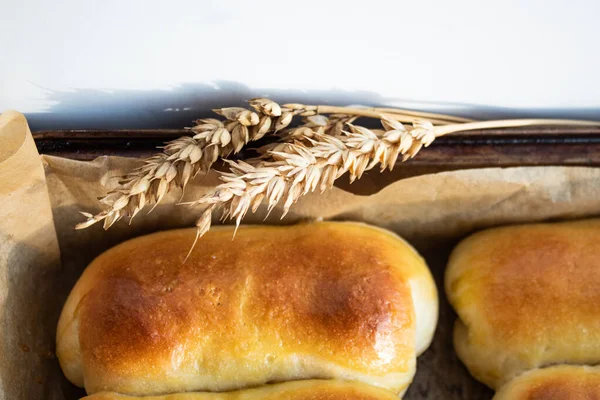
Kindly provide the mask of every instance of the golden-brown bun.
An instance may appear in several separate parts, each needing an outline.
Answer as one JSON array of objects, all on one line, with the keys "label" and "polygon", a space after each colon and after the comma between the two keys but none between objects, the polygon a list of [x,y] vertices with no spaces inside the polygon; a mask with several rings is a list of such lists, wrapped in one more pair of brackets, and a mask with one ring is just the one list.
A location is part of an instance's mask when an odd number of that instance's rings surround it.
[{"label": "golden-brown bun", "polygon": [[308,380],[304,381],[296,381],[264,386],[258,388],[222,393],[193,392],[189,393],[180,393],[161,396],[134,397],[107,392],[103,392],[86,397],[81,400],[398,400],[397,395],[383,389],[357,382],[349,382],[330,380]]},{"label": "golden-brown bun", "polygon": [[527,372],[511,381],[500,390],[492,400],[600,400],[600,368],[583,366],[568,366],[564,365],[531,371]]},{"label": "golden-brown bun", "polygon": [[67,379],[91,393],[106,391],[142,395],[192,391],[224,391],[295,379],[336,378],[361,381],[400,393],[406,389],[415,372],[415,356],[428,346],[435,328],[438,304],[435,284],[423,260],[409,245],[388,231],[356,223],[316,223],[289,227],[252,226],[240,229],[232,242],[232,227],[214,229],[201,239],[185,264],[183,260],[194,239],[195,229],[167,231],[130,240],[105,252],[90,264],[74,288],[63,309],[57,332],[57,355]]},{"label": "golden-brown bun", "polygon": [[478,233],[464,240],[452,253],[446,273],[446,292],[459,317],[455,326],[454,339],[456,351],[474,377],[495,389],[524,371],[554,363],[592,364],[600,362],[600,219],[565,223],[527,225],[499,228]]}]

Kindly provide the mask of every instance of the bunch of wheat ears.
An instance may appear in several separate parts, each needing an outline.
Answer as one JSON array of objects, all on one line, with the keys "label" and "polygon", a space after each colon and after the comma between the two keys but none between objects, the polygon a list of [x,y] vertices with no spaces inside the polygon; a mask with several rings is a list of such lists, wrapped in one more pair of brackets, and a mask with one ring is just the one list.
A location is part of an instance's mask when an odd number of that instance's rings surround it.
[{"label": "bunch of wheat ears", "polygon": [[[379,165],[381,171],[393,169],[398,159],[404,161],[415,156],[422,147],[427,147],[438,137],[451,133],[470,130],[535,125],[599,125],[593,122],[565,120],[535,119],[488,121],[474,121],[453,116],[387,108],[364,108],[287,104],[282,106],[267,98],[256,98],[249,101],[252,110],[241,108],[225,108],[213,110],[225,120],[207,119],[195,120],[196,126],[189,128],[191,135],[174,140],[165,145],[162,152],[145,160],[142,166],[122,177],[119,186],[99,200],[105,209],[97,214],[81,212],[88,219],[77,225],[76,229],[83,229],[103,220],[105,230],[123,217],[132,218],[145,207],[152,205],[152,209],[174,188],[184,189],[188,182],[198,174],[206,174],[220,157],[229,165],[229,172],[221,172],[221,184],[197,200],[185,204],[206,207],[197,223],[197,239],[210,229],[213,213],[222,209],[222,220],[233,219],[238,227],[248,210],[255,212],[264,201],[270,213],[277,204],[283,201],[283,217],[300,197],[315,190],[323,191],[333,186],[335,180],[348,173],[350,182],[360,178],[364,172]],[[274,135],[275,141],[257,149],[259,156],[252,159],[233,161],[226,158],[237,153],[248,143],[269,135]],[[380,121],[383,129],[368,129],[353,123],[359,118],[374,118]],[[300,126],[289,128],[295,117],[303,117]]]}]

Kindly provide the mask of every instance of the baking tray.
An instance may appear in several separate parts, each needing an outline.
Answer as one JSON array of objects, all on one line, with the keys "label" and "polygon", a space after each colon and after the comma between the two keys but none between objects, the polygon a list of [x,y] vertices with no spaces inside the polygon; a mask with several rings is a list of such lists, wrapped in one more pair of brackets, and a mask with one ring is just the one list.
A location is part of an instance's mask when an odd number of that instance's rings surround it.
[{"label": "baking tray", "polygon": [[[566,165],[581,166],[600,165],[600,127],[529,127],[523,128],[499,129],[458,133],[439,138],[428,148],[422,150],[416,158],[405,163],[408,166],[456,166],[466,168],[499,166],[515,166]],[[40,153],[82,160],[89,160],[102,155],[113,155],[133,157],[144,157],[156,152],[156,147],[168,141],[190,133],[186,130],[162,129],[148,129],[146,130],[68,130],[40,131],[33,134]]]},{"label": "baking tray", "polygon": [[[388,182],[405,177],[448,170],[494,167],[535,166],[600,166],[600,128],[578,127],[530,127],[466,132],[439,138],[428,148],[422,150],[415,159],[409,160],[391,173],[382,174],[374,173],[370,174],[372,180],[382,179]],[[431,346],[418,360],[417,374],[405,397],[407,399],[491,399],[494,392],[473,379],[456,356],[452,344],[452,331],[456,315],[450,306],[443,291],[443,276],[449,254],[456,243],[455,239],[446,243],[438,243],[434,249],[418,248],[424,256],[435,278],[440,295],[440,313],[434,341]],[[156,148],[165,142],[190,133],[184,130],[153,129],[149,130],[78,130],[42,131],[33,134],[40,153],[80,160],[90,160],[103,155],[134,157],[145,157],[157,152]],[[382,187],[376,182],[377,191]]]}]

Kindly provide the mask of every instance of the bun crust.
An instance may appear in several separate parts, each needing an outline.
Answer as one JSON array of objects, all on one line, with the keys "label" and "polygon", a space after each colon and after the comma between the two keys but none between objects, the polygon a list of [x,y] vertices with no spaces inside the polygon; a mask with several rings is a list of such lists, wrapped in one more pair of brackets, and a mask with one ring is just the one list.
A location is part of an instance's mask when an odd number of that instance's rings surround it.
[{"label": "bun crust", "polygon": [[409,245],[388,231],[354,223],[317,223],[286,227],[251,226],[240,229],[232,242],[232,227],[214,229],[199,241],[187,262],[182,263],[196,235],[194,229],[161,232],[127,241],[105,252],[90,264],[69,296],[60,319],[57,334],[57,355],[67,378],[90,393],[105,391],[142,395],[192,391],[224,391],[295,379],[334,378],[358,380],[402,393],[411,381],[415,371],[415,358],[431,341],[437,318],[437,295],[434,282],[423,260]]},{"label": "bun crust", "polygon": [[575,222],[526,225],[493,229],[476,234],[461,242],[451,255],[445,281],[447,295],[459,318],[455,327],[455,347],[459,356],[474,377],[491,387],[496,388],[527,370],[557,363],[594,364],[600,361],[600,220],[589,220]]}]

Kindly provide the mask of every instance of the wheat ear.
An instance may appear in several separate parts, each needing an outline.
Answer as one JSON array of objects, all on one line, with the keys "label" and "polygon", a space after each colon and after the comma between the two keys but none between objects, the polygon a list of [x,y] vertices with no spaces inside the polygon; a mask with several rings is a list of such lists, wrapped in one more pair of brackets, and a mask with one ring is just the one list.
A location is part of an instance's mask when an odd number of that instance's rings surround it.
[{"label": "wheat ear", "polygon": [[[318,189],[322,191],[332,187],[335,180],[347,172],[351,182],[361,177],[363,173],[379,164],[382,172],[387,169],[392,170],[399,156],[404,161],[415,156],[422,147],[427,147],[438,137],[455,132],[479,129],[539,125],[598,126],[599,122],[570,120],[532,119],[473,122],[435,126],[429,121],[418,119],[411,126],[407,126],[387,114],[381,114],[376,111],[361,109],[357,112],[346,108],[299,105],[293,104],[284,106],[309,117],[309,122],[302,127],[290,130],[289,137],[295,141],[288,143],[276,143],[265,148],[262,159],[252,164],[241,161],[235,162],[229,161],[230,172],[221,174],[223,183],[197,201],[187,204],[208,206],[196,223],[199,237],[203,235],[210,229],[213,211],[223,209],[222,219],[234,219],[237,227],[250,209],[253,213],[266,200],[268,214],[283,200],[283,218],[292,206],[301,196]],[[352,115],[341,118],[356,118],[355,114],[367,117],[379,116],[385,131],[374,131],[345,121],[350,130],[337,137],[335,130],[327,134],[324,129],[332,130],[326,119],[317,119],[320,107],[329,112],[346,112]]]},{"label": "wheat ear", "polygon": [[[184,188],[191,178],[201,171],[207,172],[219,157],[225,158],[240,151],[248,142],[256,140],[271,132],[279,132],[279,142],[260,149],[262,156],[245,162],[230,163],[232,172],[221,177],[224,182],[212,195],[205,196],[195,203],[210,205],[197,223],[201,235],[210,228],[210,214],[217,208],[224,208],[226,217],[234,218],[238,225],[250,206],[255,210],[265,197],[269,202],[269,212],[285,194],[284,215],[299,196],[318,187],[322,190],[333,185],[333,181],[348,170],[352,181],[360,177],[364,171],[380,163],[383,169],[391,169],[399,156],[403,154],[403,160],[414,156],[423,145],[428,145],[437,137],[451,133],[469,130],[537,125],[598,126],[597,122],[583,121],[534,119],[522,120],[474,121],[446,115],[385,108],[341,107],[322,105],[287,104],[282,107],[269,99],[257,98],[249,101],[252,111],[241,108],[225,108],[213,110],[227,120],[205,119],[196,121],[196,126],[189,128],[194,137],[182,137],[166,144],[163,152],[146,159],[141,167],[122,177],[119,186],[100,199],[106,210],[95,215],[81,212],[87,219],[75,227],[80,230],[103,220],[105,230],[124,216],[132,218],[147,205],[157,205],[172,188]],[[359,117],[376,118],[381,120],[385,131],[374,131],[351,124]],[[286,129],[296,115],[306,117],[305,124],[293,129]],[[350,132],[343,132],[346,123],[350,128]],[[404,126],[401,122],[412,122],[412,126]],[[321,114],[331,114],[328,118]]]},{"label": "wheat ear", "polygon": [[125,216],[131,219],[147,205],[155,206],[175,187],[184,189],[189,180],[201,172],[206,173],[219,157],[226,157],[238,152],[250,141],[258,140],[271,131],[285,128],[291,122],[291,118],[296,112],[282,109],[278,104],[268,99],[258,98],[249,101],[250,105],[255,111],[235,107],[212,110],[224,117],[225,121],[210,118],[195,121],[197,125],[188,128],[194,137],[182,137],[167,143],[162,152],[144,160],[142,166],[120,178],[118,187],[98,200],[106,209],[95,215],[89,213],[81,212],[88,219],[76,226],[76,230],[86,228],[100,221],[104,221],[104,230]]},{"label": "wheat ear", "polygon": [[348,123],[348,131],[337,137],[320,132],[319,129],[307,128],[304,132],[309,134],[291,143],[283,144],[284,148],[276,150],[267,150],[270,159],[260,161],[254,165],[241,161],[228,161],[231,172],[220,175],[223,183],[198,200],[188,204],[208,206],[197,221],[198,237],[210,230],[212,213],[218,209],[223,209],[223,218],[234,219],[237,226],[250,209],[254,213],[262,202],[266,201],[268,214],[272,211],[276,205],[283,201],[283,218],[292,206],[301,196],[318,189],[322,191],[332,187],[335,180],[345,173],[349,172],[350,182],[360,178],[364,172],[379,164],[381,171],[393,168],[400,155],[403,161],[416,155],[422,146],[428,146],[435,138],[432,123],[419,121],[408,127],[399,122],[383,117],[381,121],[385,131],[378,132]]},{"label": "wheat ear", "polygon": [[[344,114],[345,108],[337,107],[339,113],[326,117],[307,110],[296,104],[282,107],[273,101],[265,98],[255,98],[248,101],[254,111],[233,107],[212,110],[224,117],[225,121],[211,118],[197,120],[195,126],[188,129],[193,133],[193,137],[183,137],[167,143],[164,147],[163,152],[146,159],[141,167],[119,178],[119,186],[98,200],[105,208],[97,214],[80,212],[86,217],[85,221],[76,225],[76,229],[83,229],[102,221],[105,230],[124,217],[129,217],[130,221],[146,206],[154,206],[150,211],[174,188],[184,189],[188,182],[200,172],[206,173],[217,159],[227,157],[240,151],[248,142],[258,140],[270,132],[282,132],[278,140],[285,142],[307,136],[308,130],[318,126],[319,132],[339,137],[345,123],[353,121],[360,116],[360,112],[350,115]],[[404,121],[420,118],[426,114],[400,109],[385,109],[391,120]],[[442,125],[446,125],[456,121],[456,117],[426,113]],[[286,130],[295,116],[300,114],[307,116],[305,124],[292,130]],[[378,112],[378,108],[368,108],[366,112]],[[304,106],[312,109],[317,106]]]}]

